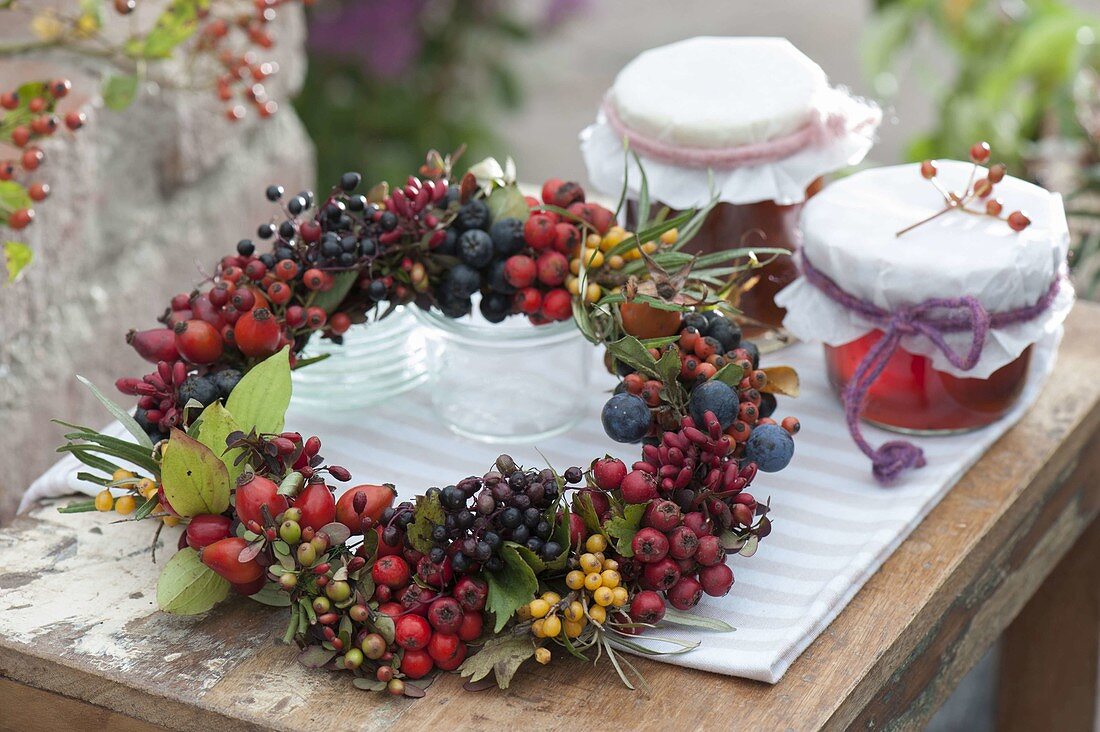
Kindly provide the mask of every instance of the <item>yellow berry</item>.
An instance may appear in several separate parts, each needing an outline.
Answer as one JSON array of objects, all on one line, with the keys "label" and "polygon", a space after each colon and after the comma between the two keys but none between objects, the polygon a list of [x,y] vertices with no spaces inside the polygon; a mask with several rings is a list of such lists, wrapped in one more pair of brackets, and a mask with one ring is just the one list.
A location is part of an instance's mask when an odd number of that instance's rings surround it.
[{"label": "yellow berry", "polygon": [[600,563],[601,568],[604,561],[606,557],[602,551],[598,551],[594,553],[594,555]]},{"label": "yellow berry", "polygon": [[568,573],[565,580],[567,587],[573,590],[577,590],[584,586],[585,574],[583,571],[577,570],[573,570]]},{"label": "yellow berry", "polygon": [[112,510],[114,506],[114,498],[109,490],[104,489],[98,493],[95,498],[95,506],[98,511],[105,512]]},{"label": "yellow berry", "polygon": [[571,260],[570,263],[570,272],[575,276],[579,275],[581,267],[581,260],[579,257]]},{"label": "yellow berry", "polygon": [[643,244],[642,248],[647,254],[651,254],[657,251],[658,245],[656,242],[651,241]]},{"label": "yellow berry", "polygon": [[562,627],[561,620],[556,616],[550,616],[543,619],[543,630],[544,636],[552,638],[557,636],[561,633]]},{"label": "yellow berry", "polygon": [[561,596],[557,593],[552,591],[548,591],[541,596],[541,599],[547,602],[551,606],[555,605],[561,601]]},{"label": "yellow berry", "polygon": [[564,623],[564,627],[566,635],[571,638],[575,638],[579,636],[583,630],[584,624],[579,622],[567,621]]},{"label": "yellow berry", "polygon": [[599,606],[606,606],[612,604],[614,597],[613,590],[610,588],[601,586],[593,592],[593,598]]},{"label": "yellow berry", "polygon": [[157,484],[149,478],[144,478],[138,483],[137,487],[140,494],[147,500],[148,500],[158,493],[158,489]]},{"label": "yellow berry", "polygon": [[112,476],[112,481],[115,482],[136,478],[136,474],[131,471],[123,469],[117,469]]},{"label": "yellow berry", "polygon": [[163,517],[162,520],[165,526],[171,527],[175,527],[180,523],[180,519],[175,516],[168,515]]},{"label": "yellow berry", "polygon": [[550,603],[542,599],[535,599],[528,606],[532,617],[537,618],[542,618],[547,615],[550,609]]},{"label": "yellow berry", "polygon": [[584,553],[579,559],[579,563],[581,568],[586,574],[599,571],[602,565],[597,557],[592,553]]},{"label": "yellow berry", "polygon": [[615,226],[610,229],[599,244],[599,248],[604,251],[608,251],[622,242],[627,236],[626,232],[620,227]]},{"label": "yellow berry", "polygon": [[620,585],[621,579],[620,575],[616,570],[606,569],[601,574],[602,582],[602,586],[612,589]]},{"label": "yellow berry", "polygon": [[545,619],[540,619],[534,621],[531,627],[531,631],[534,636],[540,638],[546,637],[545,628]]},{"label": "yellow berry", "polygon": [[578,277],[574,276],[570,276],[566,278],[566,286],[571,295],[576,296],[580,296],[580,281]]},{"label": "yellow berry", "polygon": [[595,553],[604,551],[607,546],[606,538],[601,534],[594,534],[587,539],[585,546],[588,552]]},{"label": "yellow berry", "polygon": [[596,605],[589,608],[588,613],[592,621],[602,624],[606,621],[606,610],[601,605]]},{"label": "yellow berry", "polygon": [[619,270],[625,265],[625,261],[623,257],[619,255],[613,255],[608,258],[608,264],[612,270]]},{"label": "yellow berry", "polygon": [[640,259],[641,255],[640,251],[637,247],[626,250],[622,255],[625,260],[630,261]]},{"label": "yellow berry", "polygon": [[602,565],[604,570],[619,570],[619,564],[616,560],[610,559],[606,559]]},{"label": "yellow berry", "polygon": [[599,250],[585,250],[584,255],[585,266],[591,269],[596,269],[600,267],[604,264],[604,256]]},{"label": "yellow berry", "polygon": [[590,591],[594,591],[602,586],[602,578],[601,574],[597,572],[589,573],[585,578],[585,588]]},{"label": "yellow berry", "polygon": [[544,647],[540,647],[535,650],[535,657],[537,662],[544,665],[549,663],[551,659],[551,651]]},{"label": "yellow berry", "polygon": [[669,244],[675,244],[678,240],[678,230],[674,228],[661,234],[659,238],[662,243]]},{"label": "yellow berry", "polygon": [[524,605],[517,609],[517,615],[520,620],[528,620],[532,618],[530,605]]},{"label": "yellow berry", "polygon": [[128,515],[136,509],[136,499],[131,495],[125,495],[118,498],[115,503],[115,510],[121,515]]},{"label": "yellow berry", "polygon": [[584,609],[582,604],[578,601],[574,601],[565,609],[564,614],[566,621],[577,622],[584,616]]},{"label": "yellow berry", "polygon": [[593,249],[601,247],[602,239],[600,235],[594,233],[587,236],[585,242],[585,246]]},{"label": "yellow berry", "polygon": [[589,283],[585,292],[585,302],[597,302],[602,296],[602,289],[597,283]]},{"label": "yellow berry", "polygon": [[629,601],[629,594],[626,588],[619,585],[612,590],[613,597],[612,601],[612,605],[616,607],[622,607]]}]

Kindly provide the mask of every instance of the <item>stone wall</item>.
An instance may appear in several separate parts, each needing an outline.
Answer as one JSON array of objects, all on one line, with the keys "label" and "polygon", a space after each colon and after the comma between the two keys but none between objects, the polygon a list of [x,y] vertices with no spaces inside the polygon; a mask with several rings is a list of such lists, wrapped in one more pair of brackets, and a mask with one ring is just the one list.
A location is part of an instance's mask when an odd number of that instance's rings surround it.
[{"label": "stone wall", "polygon": [[[122,113],[90,108],[88,124],[74,138],[51,140],[44,148],[49,162],[42,172],[54,191],[23,239],[34,249],[35,261],[19,283],[0,286],[0,524],[10,518],[25,487],[55,460],[61,429],[49,422],[53,416],[94,427],[107,423],[109,416],[73,375],[82,374],[112,395],[115,377],[147,373],[148,367],[123,342],[129,327],[148,328],[173,293],[189,290],[218,259],[274,212],[262,193],[268,182],[280,182],[293,191],[313,185],[313,146],[288,102],[272,119],[229,123],[212,93],[144,88],[134,106]],[[290,8],[280,14],[277,30],[279,42],[272,53],[281,71],[267,83],[271,97],[286,101],[300,85],[304,74],[304,20]],[[59,56],[3,64],[0,85],[65,72],[79,89],[102,72]],[[117,395],[128,406],[133,399]]]}]

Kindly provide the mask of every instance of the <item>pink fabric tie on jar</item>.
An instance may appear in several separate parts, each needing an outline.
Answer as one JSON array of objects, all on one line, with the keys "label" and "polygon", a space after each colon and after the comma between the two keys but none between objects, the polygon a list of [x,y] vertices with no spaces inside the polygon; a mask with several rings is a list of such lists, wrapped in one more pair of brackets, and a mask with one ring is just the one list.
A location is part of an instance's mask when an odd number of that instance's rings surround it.
[{"label": "pink fabric tie on jar", "polygon": [[[966,371],[972,370],[980,358],[989,330],[1031,320],[1049,310],[1060,289],[1062,278],[1058,276],[1034,305],[991,315],[975,297],[935,298],[891,311],[886,310],[846,292],[827,276],[817,270],[804,255],[801,259],[802,274],[807,281],[836,303],[874,324],[884,335],[863,358],[842,394],[848,431],[859,449],[872,460],[874,477],[882,484],[891,484],[907,469],[923,467],[926,463],[922,449],[905,440],[892,440],[875,449],[863,438],[859,423],[867,393],[899,346],[902,338],[909,335],[922,335],[930,340],[956,368]],[[944,340],[947,333],[971,332],[971,346],[965,355],[958,353]]]},{"label": "pink fabric tie on jar", "polygon": [[[677,146],[634,130],[625,124],[610,101],[605,100],[601,108],[608,124],[616,133],[626,138],[631,148],[641,154],[664,163],[695,168],[730,169],[753,164],[775,162],[806,149],[823,145],[850,132],[845,115],[835,113],[824,115],[816,109],[810,120],[794,132],[761,142],[734,146],[710,148]],[[868,119],[857,124],[851,131],[857,131],[874,120]]]}]

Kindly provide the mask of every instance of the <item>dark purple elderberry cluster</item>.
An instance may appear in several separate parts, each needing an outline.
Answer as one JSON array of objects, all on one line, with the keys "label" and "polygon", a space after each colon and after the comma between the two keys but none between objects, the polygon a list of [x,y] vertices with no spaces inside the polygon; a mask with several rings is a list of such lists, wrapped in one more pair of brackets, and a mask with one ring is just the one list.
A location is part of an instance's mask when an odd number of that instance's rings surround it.
[{"label": "dark purple elderberry cluster", "polygon": [[[447,271],[436,293],[436,303],[446,317],[457,318],[470,314],[472,308],[472,296],[481,291],[482,296],[479,308],[483,316],[492,323],[499,323],[511,314],[516,288],[510,285],[505,278],[505,261],[525,247],[524,222],[515,218],[501,218],[493,222],[489,208],[482,199],[472,199],[459,207],[453,222],[446,230],[446,237],[437,252],[457,258],[458,262]],[[458,200],[458,186],[451,186],[446,199],[447,203]]]},{"label": "dark purple elderberry cluster", "polygon": [[[503,455],[497,459],[496,469],[480,477],[471,476],[454,485],[430,488],[426,493],[427,497],[437,496],[444,513],[444,522],[433,526],[431,532],[432,547],[426,556],[432,564],[441,565],[449,558],[451,567],[456,574],[471,574],[483,567],[490,571],[499,571],[505,566],[499,552],[505,542],[513,542],[524,547],[546,561],[558,559],[565,547],[553,538],[557,520],[557,506],[565,486],[579,484],[583,479],[583,470],[571,466],[560,479],[551,469],[536,470],[519,468],[509,456]],[[382,516],[382,541],[391,546],[401,545],[414,518],[413,504],[406,502],[386,510]]]},{"label": "dark purple elderberry cluster", "polygon": [[266,189],[266,197],[273,202],[281,202],[286,218],[278,223],[263,223],[256,232],[261,239],[275,239],[273,252],[261,254],[259,258],[270,270],[279,261],[290,259],[306,268],[349,269],[356,267],[364,257],[373,257],[378,252],[378,240],[382,233],[393,230],[398,222],[392,212],[383,212],[360,194],[353,194],[361,181],[360,173],[350,172],[343,175],[339,185],[314,213],[316,202],[313,191],[302,191],[284,201],[285,192],[282,186],[272,185]]}]

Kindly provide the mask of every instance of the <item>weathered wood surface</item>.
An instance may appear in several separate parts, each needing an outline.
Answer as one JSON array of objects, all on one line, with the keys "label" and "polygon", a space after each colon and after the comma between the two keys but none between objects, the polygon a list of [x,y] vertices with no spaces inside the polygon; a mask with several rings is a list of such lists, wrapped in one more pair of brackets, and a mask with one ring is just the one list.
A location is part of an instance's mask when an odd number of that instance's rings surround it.
[{"label": "weathered wood surface", "polygon": [[[963,675],[1027,603],[1097,515],[1100,500],[1100,386],[1100,306],[1080,304],[1071,316],[1057,369],[1034,412],[1006,434],[910,536],[832,624],[774,686],[642,661],[653,696],[622,690],[611,672],[559,658],[548,667],[520,672],[509,691],[463,692],[455,676],[438,679],[424,700],[398,699],[356,691],[345,678],[298,667],[291,650],[272,641],[282,629],[283,612],[239,600],[196,620],[155,613],[154,585],[157,568],[148,562],[145,527],[105,525],[102,515],[58,515],[47,507],[0,532],[0,676],[147,722],[184,729],[271,727],[286,729],[493,728],[521,725],[535,729],[569,729],[598,713],[601,726],[652,729],[738,726],[753,729],[786,729],[911,727],[927,719]],[[9,685],[0,686],[0,707],[8,707]]]}]

